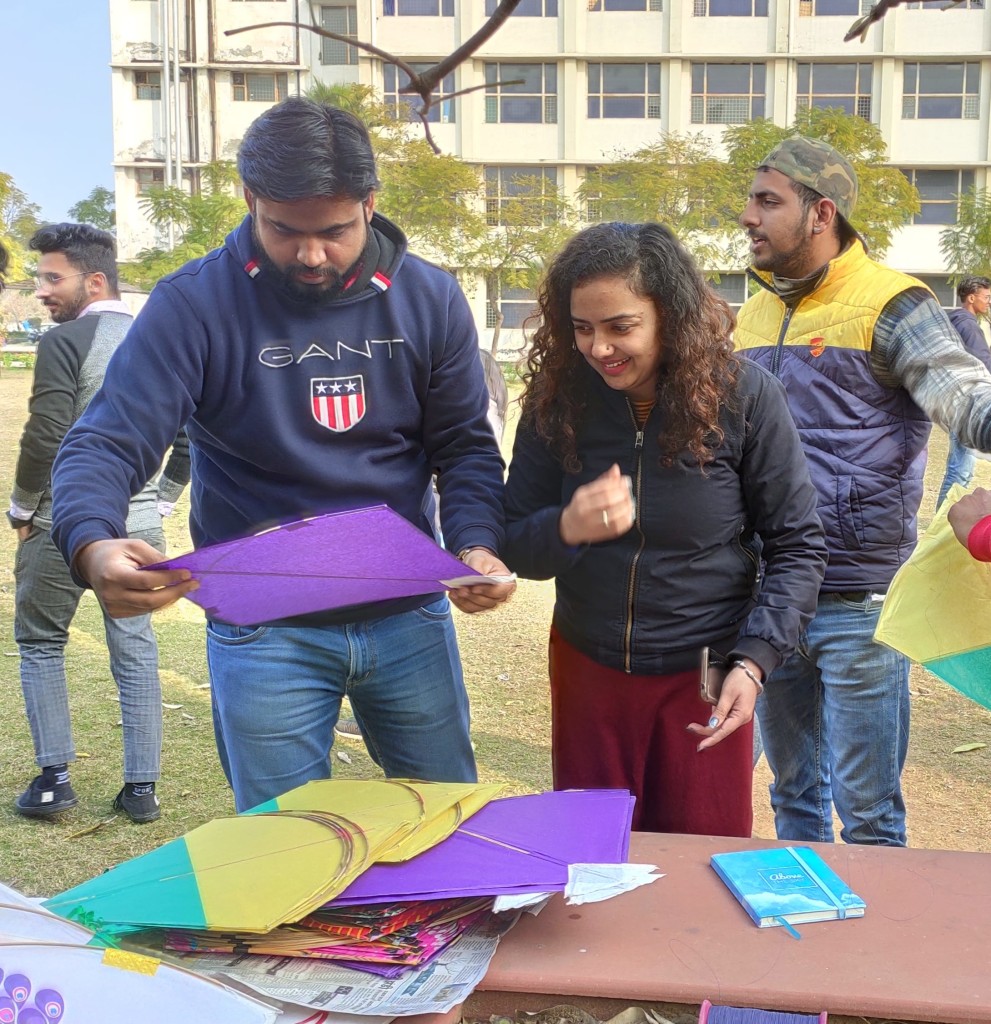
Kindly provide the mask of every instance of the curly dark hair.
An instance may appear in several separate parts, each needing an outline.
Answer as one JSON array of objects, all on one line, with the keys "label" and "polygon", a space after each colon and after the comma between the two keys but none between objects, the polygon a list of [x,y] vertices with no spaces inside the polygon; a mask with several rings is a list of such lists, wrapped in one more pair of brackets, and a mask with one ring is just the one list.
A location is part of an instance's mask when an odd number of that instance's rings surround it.
[{"label": "curly dark hair", "polygon": [[574,236],[553,260],[538,290],[540,324],[535,331],[524,375],[523,416],[530,419],[538,435],[549,445],[569,472],[578,472],[577,435],[589,396],[591,376],[585,359],[576,347],[571,315],[571,291],[578,285],[603,277],[621,277],[636,294],[652,299],[658,313],[663,351],[657,386],[657,402],[665,411],[664,431],[658,439],[661,463],[669,466],[680,452],[688,451],[702,467],[711,460],[724,432],[719,424],[720,409],[730,398],[740,367],[730,339],[735,321],[731,308],[708,287],[691,256],[667,226],[655,223],[636,224],[606,223],[592,226]]}]

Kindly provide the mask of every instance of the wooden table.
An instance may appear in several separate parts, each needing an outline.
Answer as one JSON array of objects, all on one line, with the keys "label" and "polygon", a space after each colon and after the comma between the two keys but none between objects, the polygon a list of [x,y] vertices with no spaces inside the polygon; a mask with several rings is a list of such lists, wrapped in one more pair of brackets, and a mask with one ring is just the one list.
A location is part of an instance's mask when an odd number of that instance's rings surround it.
[{"label": "wooden table", "polygon": [[805,925],[797,941],[782,928],[758,929],[708,865],[711,853],[776,845],[771,841],[659,834],[634,834],[630,860],[654,864],[666,876],[648,886],[601,903],[572,907],[557,895],[537,918],[527,915],[505,936],[482,984],[465,1006],[466,1018],[546,1008],[559,1002],[575,1004],[605,1018],[618,1007],[650,1003],[697,1004],[708,997],[713,1003],[778,1010],[970,1024],[991,1021],[991,854],[811,844],[867,904],[865,918]]}]

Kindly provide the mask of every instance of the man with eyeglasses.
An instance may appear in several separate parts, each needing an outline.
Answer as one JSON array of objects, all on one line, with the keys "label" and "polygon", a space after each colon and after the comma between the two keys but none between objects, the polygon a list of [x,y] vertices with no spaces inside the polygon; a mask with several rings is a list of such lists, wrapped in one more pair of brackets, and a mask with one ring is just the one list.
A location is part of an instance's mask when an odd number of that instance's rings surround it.
[{"label": "man with eyeglasses", "polygon": [[[22,438],[8,517],[18,536],[14,630],[20,653],[21,681],[37,762],[42,771],[15,801],[15,810],[27,817],[48,818],[78,804],[69,777],[69,763],[75,760],[67,689],[65,653],[69,627],[83,592],[75,582],[50,536],[52,508],[51,469],[61,441],[101,385],[108,360],[126,334],[134,317],[119,297],[114,238],[108,233],[86,224],[63,223],[42,227],[28,243],[39,254],[36,293],[57,325],[39,340],[28,421]],[[138,823],[156,820],[160,813],[155,787],[160,771],[162,716],[157,646],[149,615],[128,619],[113,619],[103,614],[111,671],[119,690],[124,744],[124,785],[112,805]],[[164,552],[161,511],[170,510],[189,478],[188,444],[177,443],[168,467],[157,482],[149,483],[130,500],[127,533]]]}]

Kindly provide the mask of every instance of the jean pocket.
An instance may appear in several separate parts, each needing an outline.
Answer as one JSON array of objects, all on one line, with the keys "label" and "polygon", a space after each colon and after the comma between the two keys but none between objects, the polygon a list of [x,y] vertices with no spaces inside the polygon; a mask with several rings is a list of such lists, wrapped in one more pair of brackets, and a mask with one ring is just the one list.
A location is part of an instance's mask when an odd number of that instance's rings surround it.
[{"label": "jean pocket", "polygon": [[264,625],[240,626],[212,620],[207,620],[207,631],[209,638],[219,643],[232,646],[248,643],[264,635],[270,627]]},{"label": "jean pocket", "polygon": [[414,610],[414,614],[421,618],[434,622],[449,619],[451,616],[451,606],[448,598],[445,596],[432,603],[421,607]]}]

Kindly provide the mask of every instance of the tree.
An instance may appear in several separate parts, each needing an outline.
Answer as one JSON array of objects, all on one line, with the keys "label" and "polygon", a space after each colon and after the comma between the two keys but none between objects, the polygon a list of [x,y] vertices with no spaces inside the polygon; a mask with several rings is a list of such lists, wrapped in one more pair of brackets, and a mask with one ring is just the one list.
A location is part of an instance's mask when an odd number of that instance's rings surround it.
[{"label": "tree", "polygon": [[[486,219],[488,228],[480,237],[473,251],[466,254],[465,269],[483,276],[494,285],[497,292],[504,287],[534,290],[549,260],[565,243],[577,226],[576,211],[559,186],[540,176],[516,176],[504,189],[501,197],[486,199]],[[503,316],[497,304],[491,308],[495,327],[491,350],[494,356],[497,352]]]},{"label": "tree", "polygon": [[729,127],[723,133],[730,173],[727,179],[728,191],[723,201],[721,220],[726,224],[741,211],[752,182],[754,170],[777,143],[795,133],[826,141],[850,159],[858,176],[858,200],[852,216],[852,226],[861,234],[873,256],[882,258],[889,247],[895,230],[909,223],[920,208],[918,191],[899,170],[886,165],[887,147],[877,126],[859,117],[846,114],[842,109],[809,107],[799,111],[791,127],[783,128],[763,119]]},{"label": "tree", "polygon": [[[435,153],[440,152],[431,135],[428,116],[433,104],[435,91],[446,76],[475,53],[483,44],[489,40],[520,4],[521,0],[499,0],[494,11],[474,34],[454,51],[429,67],[418,71],[402,59],[369,43],[330,31],[315,24],[306,24],[296,21],[267,22],[255,25],[226,30],[224,34],[228,36],[270,27],[291,27],[337,41],[372,54],[393,65],[405,73],[408,81],[401,91],[419,97],[423,104],[414,110],[422,123],[425,139]],[[446,99],[473,90],[469,89],[447,95]]]},{"label": "tree", "polygon": [[116,224],[115,197],[113,191],[101,186],[96,186],[85,199],[81,200],[68,209],[68,216],[77,222],[88,223],[108,231],[114,231]]},{"label": "tree", "polygon": [[381,187],[376,198],[376,207],[401,227],[413,248],[451,269],[463,267],[468,254],[475,249],[487,226],[481,213],[483,198],[478,170],[455,156],[435,153],[425,140],[414,135],[410,122],[390,105],[383,102],[373,87],[359,84],[326,85],[318,82],[306,92],[310,99],[346,110],[362,120],[368,129],[376,158]]},{"label": "tree", "polygon": [[957,223],[947,227],[940,233],[939,249],[946,260],[947,267],[955,281],[967,275],[991,276],[991,191],[972,189],[959,197]]},{"label": "tree", "polygon": [[176,186],[148,190],[140,204],[155,227],[170,229],[176,241],[170,249],[156,248],[142,250],[134,262],[122,265],[123,277],[141,287],[150,288],[164,275],[220,246],[229,232],[239,224],[245,213],[243,200],[233,192],[239,181],[235,164],[231,161],[214,161],[200,169],[200,190],[190,193]]},{"label": "tree", "polygon": [[396,158],[379,161],[379,172],[382,184],[378,199],[378,208],[401,226],[408,238],[411,246],[450,268],[464,267],[487,232],[487,226],[481,211],[482,197],[481,180],[477,169],[453,156],[434,153],[424,139],[407,139]]},{"label": "tree", "polygon": [[40,225],[39,219],[40,207],[29,201],[25,193],[17,187],[11,175],[0,171],[0,241],[10,253],[6,276],[8,281],[17,281],[27,276],[34,261],[28,248],[28,242]]},{"label": "tree", "polygon": [[719,217],[723,198],[727,191],[728,167],[715,154],[712,144],[702,135],[662,132],[656,141],[631,152],[620,152],[615,160],[592,172],[578,189],[578,197],[585,205],[589,221],[662,222],[669,226],[702,266],[721,266],[729,259],[725,240],[729,230]]}]

